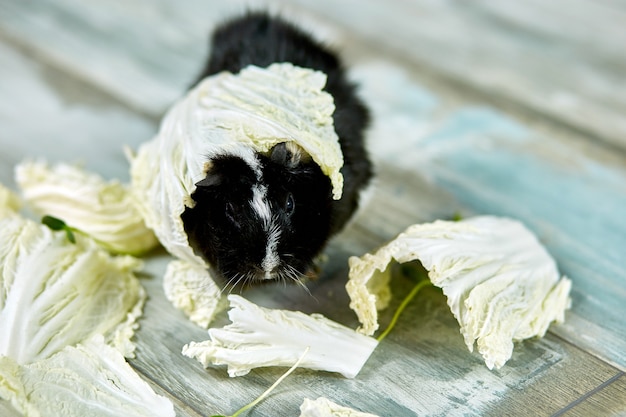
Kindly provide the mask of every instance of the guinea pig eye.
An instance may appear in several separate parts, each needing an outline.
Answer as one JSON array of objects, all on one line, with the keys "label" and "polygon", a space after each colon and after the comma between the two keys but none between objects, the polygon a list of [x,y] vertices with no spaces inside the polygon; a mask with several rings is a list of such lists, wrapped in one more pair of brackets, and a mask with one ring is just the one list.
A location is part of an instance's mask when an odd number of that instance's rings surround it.
[{"label": "guinea pig eye", "polygon": [[291,215],[294,211],[295,207],[295,201],[293,195],[289,192],[285,201],[284,210],[287,215]]}]

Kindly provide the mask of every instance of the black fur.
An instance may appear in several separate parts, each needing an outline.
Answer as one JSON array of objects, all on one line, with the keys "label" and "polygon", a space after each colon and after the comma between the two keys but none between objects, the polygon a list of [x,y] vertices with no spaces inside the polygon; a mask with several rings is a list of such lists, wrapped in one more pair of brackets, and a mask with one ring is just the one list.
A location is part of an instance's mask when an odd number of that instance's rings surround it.
[{"label": "black fur", "polygon": [[[219,26],[212,36],[210,57],[198,80],[222,71],[237,73],[248,65],[264,67],[277,62],[290,62],[297,66],[323,71],[328,78],[325,90],[333,96],[336,108],[333,117],[344,158],[344,165],[341,171],[344,177],[343,197],[337,201],[333,200],[330,180],[311,159],[294,162],[284,146],[278,145],[270,155],[259,155],[263,172],[262,185],[266,185],[271,206],[281,230],[278,251],[281,257],[281,267],[293,277],[307,273],[313,265],[313,258],[320,253],[329,237],[341,230],[357,208],[359,193],[368,183],[372,175],[372,167],[364,146],[364,132],[368,124],[369,116],[366,108],[356,95],[354,85],[347,80],[342,65],[332,52],[292,24],[264,13],[252,13]],[[213,160],[211,169],[192,196],[196,203],[194,209],[187,209],[182,217],[192,246],[208,260],[226,279],[239,280],[238,274],[253,280],[261,276],[260,262],[265,255],[265,245],[259,241],[267,234],[249,205],[256,180],[251,168],[238,157],[225,155]],[[295,204],[295,209],[286,206],[290,198]]]}]

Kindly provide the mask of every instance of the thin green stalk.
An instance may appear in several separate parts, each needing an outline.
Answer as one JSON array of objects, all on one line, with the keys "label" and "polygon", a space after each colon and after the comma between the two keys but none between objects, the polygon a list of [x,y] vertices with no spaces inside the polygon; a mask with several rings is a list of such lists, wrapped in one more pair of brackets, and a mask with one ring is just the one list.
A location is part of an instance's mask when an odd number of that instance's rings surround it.
[{"label": "thin green stalk", "polygon": [[390,323],[383,333],[378,336],[377,341],[380,342],[387,336],[394,327],[400,316],[403,311],[410,302],[418,293],[422,289],[427,286],[432,285],[431,281],[426,279],[419,282],[405,298],[400,305],[396,311]]},{"label": "thin green stalk", "polygon": [[299,366],[310,349],[308,346],[303,353],[293,366],[288,370],[271,386],[256,399],[252,402],[246,405],[234,413],[229,417],[237,417],[244,412],[258,404],[261,401],[275,389],[281,382]]}]

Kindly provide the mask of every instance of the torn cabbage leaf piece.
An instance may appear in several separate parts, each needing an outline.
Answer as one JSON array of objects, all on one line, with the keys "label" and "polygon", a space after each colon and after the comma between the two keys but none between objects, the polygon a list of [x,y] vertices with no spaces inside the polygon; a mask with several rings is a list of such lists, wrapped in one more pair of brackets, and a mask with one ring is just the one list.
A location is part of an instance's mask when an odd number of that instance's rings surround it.
[{"label": "torn cabbage leaf piece", "polygon": [[209,328],[210,340],[202,342],[191,342],[183,348],[183,355],[195,358],[206,367],[210,364],[219,365],[228,365],[228,372],[231,377],[245,375],[253,368],[269,366],[290,366],[298,360],[308,346],[309,350],[299,367],[340,373],[348,378],[355,378],[377,345],[377,341],[317,314],[308,315],[301,312],[264,308],[256,305],[239,296],[231,295],[227,298],[231,305],[228,316],[233,323],[222,328]]},{"label": "torn cabbage leaf piece", "polygon": [[346,286],[351,299],[350,307],[356,312],[363,326],[358,330],[370,336],[378,329],[377,310],[378,293],[383,290],[383,299],[388,297],[391,261],[400,263],[419,260],[429,272],[429,278],[435,286],[442,288],[450,308],[458,322],[468,348],[471,352],[475,342],[488,367],[500,368],[511,357],[514,341],[544,335],[552,321],[563,322],[565,309],[569,308],[571,280],[560,276],[554,261],[532,233],[519,222],[511,219],[491,216],[481,216],[459,221],[438,221],[427,224],[413,225],[395,239],[372,254],[350,258],[349,281]]},{"label": "torn cabbage leaf piece", "polygon": [[132,186],[136,204],[149,227],[153,229],[161,242],[169,252],[178,258],[201,265],[206,264],[190,247],[181,217],[186,206],[193,207],[191,196],[198,182],[206,176],[206,169],[212,156],[225,153],[238,155],[254,165],[258,162],[253,152],[269,152],[274,145],[285,142],[293,142],[305,150],[319,165],[332,182],[334,198],[340,198],[344,181],[339,169],[343,166],[343,157],[333,123],[334,102],[332,96],[322,90],[327,79],[323,73],[283,63],[263,68],[249,66],[237,74],[223,72],[205,79],[169,110],[162,122],[158,136],[142,145],[135,156],[131,156],[131,170]]},{"label": "torn cabbage leaf piece", "polygon": [[45,162],[28,162],[20,163],[16,168],[16,180],[27,203],[40,215],[48,215],[61,219],[69,226],[87,234],[108,250],[118,253],[139,255],[155,247],[158,243],[154,234],[146,225],[140,213],[135,209],[128,187],[116,181],[107,182],[99,176],[68,164],[60,164],[50,167]]},{"label": "torn cabbage leaf piece", "polygon": [[0,218],[10,214],[15,213],[19,210],[21,206],[21,202],[18,196],[12,191],[6,187],[2,184],[0,184]]},{"label": "torn cabbage leaf piece", "polygon": [[16,215],[0,219],[1,237],[0,244],[0,355],[8,356],[21,365],[44,359],[70,345],[78,343],[95,334],[104,334],[109,342],[121,351],[125,356],[132,357],[135,345],[130,342],[145,299],[145,293],[134,273],[143,264],[138,260],[129,256],[113,257],[86,237],[76,236],[76,244],[69,242],[65,233],[52,231],[44,226]]},{"label": "torn cabbage leaf piece", "polygon": [[209,271],[206,267],[179,260],[173,260],[167,266],[163,282],[164,291],[167,298],[175,307],[187,315],[191,321],[206,329],[216,314],[227,307],[225,300],[221,295],[221,291],[212,278]]},{"label": "torn cabbage leaf piece", "polygon": [[153,390],[126,362],[120,352],[106,344],[102,336],[97,335],[75,346],[68,346],[51,356],[31,364],[21,365],[9,357],[0,357],[0,396],[10,401],[15,408],[26,416],[48,417],[120,417],[172,417],[176,414],[170,400],[156,394]]},{"label": "torn cabbage leaf piece", "polygon": [[305,398],[300,408],[301,413],[299,417],[377,417],[376,415],[362,412],[343,406],[337,404],[324,397],[320,397],[315,400]]}]

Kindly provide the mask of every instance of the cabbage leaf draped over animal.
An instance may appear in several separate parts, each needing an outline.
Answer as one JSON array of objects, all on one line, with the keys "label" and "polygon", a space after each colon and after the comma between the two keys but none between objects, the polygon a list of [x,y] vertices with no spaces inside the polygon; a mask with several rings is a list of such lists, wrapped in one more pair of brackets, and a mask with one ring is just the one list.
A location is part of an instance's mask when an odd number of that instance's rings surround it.
[{"label": "cabbage leaf draped over animal", "polygon": [[378,329],[377,311],[386,307],[389,300],[390,262],[395,261],[400,263],[419,260],[426,269],[433,284],[443,290],[452,313],[458,321],[468,349],[472,351],[475,343],[489,368],[500,368],[512,356],[513,342],[537,336],[542,337],[552,321],[564,322],[564,312],[569,306],[571,281],[559,275],[555,262],[531,232],[520,222],[505,217],[481,216],[459,221],[437,221],[433,223],[413,225],[395,239],[374,253],[350,258],[349,281],[346,286],[351,299],[350,307],[356,312],[362,325],[359,331],[370,336]]},{"label": "cabbage leaf draped over animal", "polygon": [[149,227],[154,230],[159,240],[169,252],[178,258],[201,265],[206,264],[190,247],[181,217],[186,207],[193,207],[191,196],[200,180],[204,178],[210,157],[217,154],[234,154],[249,162],[254,158],[254,152],[268,153],[278,143],[294,142],[312,157],[330,179],[333,186],[333,198],[341,198],[343,179],[340,170],[343,165],[343,158],[333,123],[334,102],[332,96],[322,90],[326,82],[326,74],[312,70],[296,67],[286,62],[263,68],[250,65],[237,74],[224,72],[206,78],[168,111],[155,138],[143,144],[132,159],[131,174],[135,202]]}]

